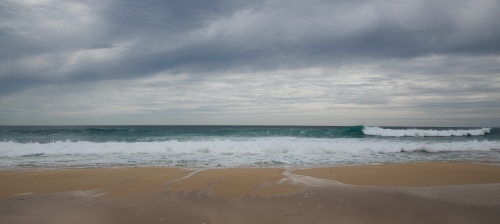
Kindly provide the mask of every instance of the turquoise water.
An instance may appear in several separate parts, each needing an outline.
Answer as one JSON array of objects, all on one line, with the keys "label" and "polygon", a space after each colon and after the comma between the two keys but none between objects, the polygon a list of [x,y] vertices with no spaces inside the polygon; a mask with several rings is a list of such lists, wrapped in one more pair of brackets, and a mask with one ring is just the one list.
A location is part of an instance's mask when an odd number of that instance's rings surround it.
[{"label": "turquoise water", "polygon": [[88,167],[145,166],[238,167],[273,166],[284,167],[382,163],[399,162],[441,161],[500,162],[500,128],[455,128],[371,127],[359,126],[337,127],[275,126],[25,126],[19,127],[3,125],[0,129],[0,169],[32,169]]},{"label": "turquoise water", "polygon": [[[197,139],[206,139],[217,138],[221,139],[234,138],[290,137],[305,138],[396,138],[401,136],[368,135],[363,132],[364,126],[328,127],[286,126],[22,126],[18,127],[12,126],[4,126],[0,128],[0,140],[24,143],[34,142],[43,143],[48,143],[56,141],[68,141],[75,142],[79,141],[98,142],[150,142],[174,140],[187,141]],[[425,140],[448,140],[452,141],[475,140],[500,140],[500,128],[491,128],[489,133],[477,135],[466,134],[463,136],[426,136]],[[482,128],[442,128],[438,127],[430,128],[392,127],[382,129],[387,130],[393,130],[402,132],[414,129],[415,132],[429,130],[434,130],[445,134],[450,131],[457,130],[467,133],[467,131],[478,130]],[[418,140],[417,138],[413,138],[410,140]],[[406,136],[409,137],[417,137],[419,136]]]}]

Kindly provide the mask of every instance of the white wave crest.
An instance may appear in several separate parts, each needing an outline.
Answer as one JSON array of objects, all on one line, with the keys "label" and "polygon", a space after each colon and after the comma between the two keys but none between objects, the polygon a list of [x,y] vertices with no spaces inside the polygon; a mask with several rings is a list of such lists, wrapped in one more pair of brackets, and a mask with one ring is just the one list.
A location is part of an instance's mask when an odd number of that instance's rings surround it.
[{"label": "white wave crest", "polygon": [[440,137],[463,136],[479,136],[487,134],[485,133],[490,133],[491,128],[472,129],[468,130],[465,129],[461,130],[434,130],[412,129],[389,129],[377,127],[371,127],[365,126],[363,129],[363,133],[366,135],[378,136],[391,137]]}]

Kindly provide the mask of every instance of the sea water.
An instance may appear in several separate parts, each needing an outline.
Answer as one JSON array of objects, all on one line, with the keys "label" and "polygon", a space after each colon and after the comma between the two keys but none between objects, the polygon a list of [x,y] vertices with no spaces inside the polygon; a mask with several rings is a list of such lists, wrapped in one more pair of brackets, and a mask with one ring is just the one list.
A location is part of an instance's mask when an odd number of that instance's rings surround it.
[{"label": "sea water", "polygon": [[338,165],[435,161],[457,161],[491,163],[500,163],[500,128],[437,128],[387,127],[353,126],[345,127],[269,126],[44,126],[0,126],[0,169],[39,169],[97,167],[160,166],[215,167],[308,167]]}]

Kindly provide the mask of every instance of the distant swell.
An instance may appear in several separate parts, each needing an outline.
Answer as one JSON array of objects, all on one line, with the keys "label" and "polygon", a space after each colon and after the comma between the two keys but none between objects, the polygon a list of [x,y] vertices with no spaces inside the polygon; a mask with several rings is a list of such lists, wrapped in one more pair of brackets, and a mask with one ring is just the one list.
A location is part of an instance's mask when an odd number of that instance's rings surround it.
[{"label": "distant swell", "polygon": [[389,129],[377,127],[371,127],[365,126],[362,131],[366,135],[376,136],[391,137],[440,137],[463,136],[482,136],[490,132],[492,128],[486,128],[465,130],[434,130],[412,129]]}]

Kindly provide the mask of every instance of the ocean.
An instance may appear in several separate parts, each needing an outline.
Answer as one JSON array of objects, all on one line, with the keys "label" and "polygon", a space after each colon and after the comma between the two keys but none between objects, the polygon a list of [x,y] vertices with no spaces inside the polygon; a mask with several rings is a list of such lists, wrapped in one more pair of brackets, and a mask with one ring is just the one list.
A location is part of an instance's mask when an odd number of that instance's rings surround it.
[{"label": "ocean", "polygon": [[108,167],[162,166],[200,167],[305,167],[365,164],[437,161],[451,161],[493,163],[500,163],[500,128],[449,128],[437,127],[429,128],[397,127],[347,126],[337,127],[331,126],[193,126],[0,126],[0,170]]}]

